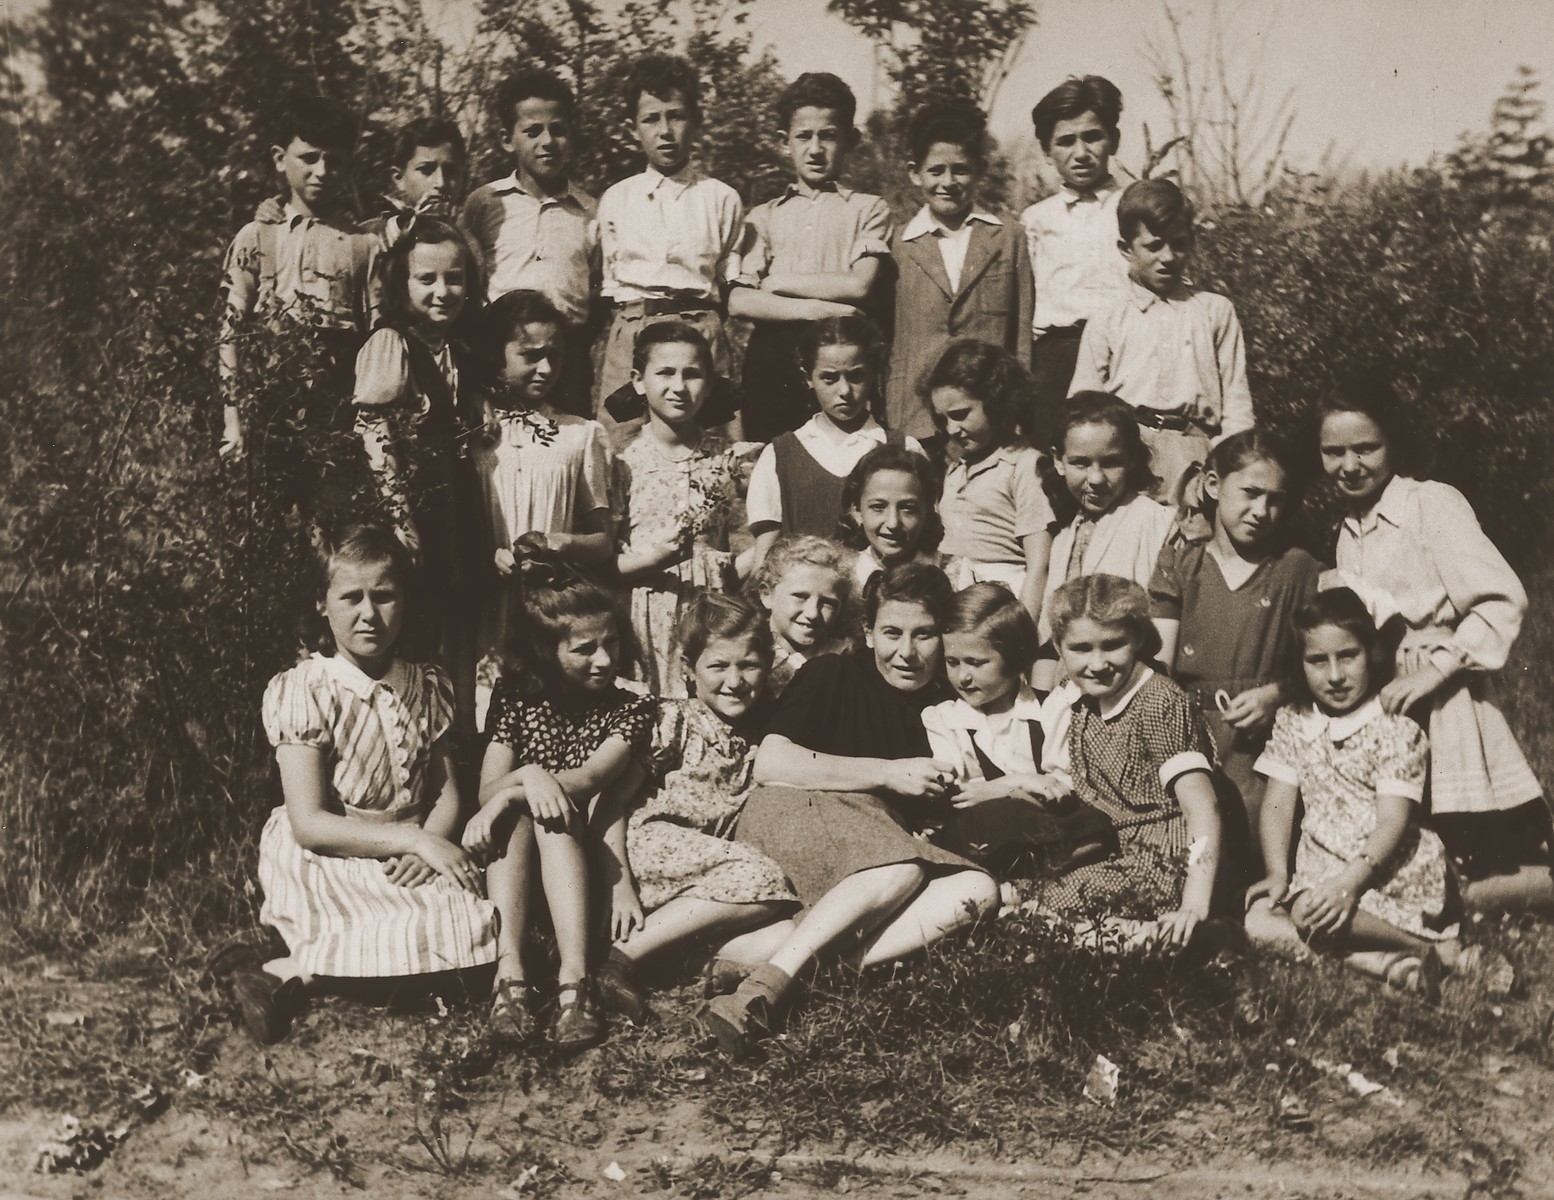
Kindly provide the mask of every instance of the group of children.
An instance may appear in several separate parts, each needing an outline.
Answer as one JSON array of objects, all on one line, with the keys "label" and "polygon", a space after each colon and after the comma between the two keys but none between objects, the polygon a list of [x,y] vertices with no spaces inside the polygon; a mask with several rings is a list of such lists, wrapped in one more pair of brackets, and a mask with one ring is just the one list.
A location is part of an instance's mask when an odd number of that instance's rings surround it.
[{"label": "group of children", "polygon": [[[1548,808],[1489,686],[1517,634],[1527,597],[1457,491],[1417,478],[1409,429],[1385,385],[1340,390],[1322,401],[1310,450],[1347,506],[1333,578],[1290,538],[1298,474],[1283,445],[1254,423],[1239,325],[1229,301],[1186,283],[1194,218],[1174,184],[1112,178],[1122,97],[1103,78],[1070,79],[1037,104],[1032,120],[1064,188],[1014,220],[977,204],[986,155],[980,113],[934,106],[911,122],[909,169],[925,205],[898,230],[883,202],[838,183],[855,138],[853,96],[835,76],[805,74],[782,95],[779,122],[796,181],[746,215],[735,191],[694,167],[700,84],[685,61],[650,55],[633,67],[624,98],[647,165],[594,201],[569,176],[576,101],[560,78],[525,70],[502,86],[495,106],[516,170],[464,201],[465,143],[449,122],[414,121],[398,143],[393,212],[359,227],[340,215],[339,185],[350,129],[327,105],[302,106],[273,149],[289,195],[241,231],[226,260],[231,330],[257,320],[313,338],[351,380],[340,396],[375,484],[376,520],[318,532],[315,652],[271,682],[262,710],[286,797],[260,841],[264,915],[291,950],[283,960],[220,959],[256,1035],[279,1035],[282,982],[494,969],[492,1019],[526,1033],[542,1008],[561,1047],[597,1043],[609,1014],[646,1020],[640,962],[688,942],[712,947],[703,1027],[734,1052],[773,1027],[802,973],[828,953],[866,964],[909,954],[1000,904],[995,877],[1018,878],[1018,899],[1097,942],[1186,946],[1241,922],[1256,941],[1334,952],[1406,990],[1430,990],[1444,970],[1498,978],[1504,965],[1455,936],[1461,905],[1553,909]],[[249,442],[235,337],[223,341],[224,456],[242,457]],[[545,904],[559,962],[548,1003],[529,981],[539,903]],[[736,384],[726,318],[754,322]],[[894,284],[890,339],[869,316]],[[478,759],[479,810],[462,805]]]}]

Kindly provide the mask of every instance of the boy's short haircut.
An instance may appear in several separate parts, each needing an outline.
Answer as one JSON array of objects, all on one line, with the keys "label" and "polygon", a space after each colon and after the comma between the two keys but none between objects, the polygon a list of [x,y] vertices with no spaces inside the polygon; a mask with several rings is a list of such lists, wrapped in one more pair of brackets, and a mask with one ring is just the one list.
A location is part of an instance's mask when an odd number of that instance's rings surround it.
[{"label": "boy's short haircut", "polygon": [[1061,121],[1074,119],[1088,112],[1093,113],[1110,137],[1115,140],[1119,137],[1119,123],[1123,102],[1120,90],[1106,78],[1094,75],[1069,78],[1041,98],[1032,110],[1031,117],[1038,140],[1044,150],[1048,150],[1057,124]]},{"label": "boy's short haircut", "polygon": [[576,115],[576,97],[571,87],[556,73],[542,68],[523,68],[506,77],[497,87],[493,101],[493,109],[505,136],[511,137],[515,123],[517,106],[525,100],[536,99],[557,103],[565,109],[569,117]]},{"label": "boy's short haircut", "polygon": [[301,94],[289,97],[284,103],[275,126],[275,145],[285,148],[295,139],[317,147],[349,151],[354,148],[359,132],[358,122],[349,110],[336,102],[317,95]]},{"label": "boy's short haircut", "polygon": [[1120,236],[1130,242],[1138,236],[1141,228],[1146,227],[1155,236],[1167,239],[1190,238],[1193,233],[1193,209],[1180,188],[1170,181],[1161,179],[1145,179],[1127,186],[1118,202],[1117,218]]},{"label": "boy's short haircut", "polygon": [[460,161],[467,162],[467,149],[465,139],[457,123],[449,119],[427,116],[413,119],[401,128],[396,136],[393,166],[403,169],[419,148],[434,149],[445,145],[452,146]]},{"label": "boy's short haircut", "polygon": [[683,57],[659,54],[651,54],[638,59],[631,67],[626,77],[623,93],[628,119],[635,121],[641,96],[646,94],[660,100],[667,100],[676,91],[696,122],[701,121],[700,86],[699,75],[693,65]]},{"label": "boy's short haircut", "polygon": [[801,75],[782,91],[776,105],[779,128],[785,131],[789,129],[795,113],[800,108],[811,107],[830,111],[836,115],[839,124],[851,129],[855,122],[857,106],[856,96],[844,81],[834,74],[825,72],[808,72]]},{"label": "boy's short haircut", "polygon": [[920,164],[935,144],[950,144],[960,147],[975,161],[984,162],[986,158],[985,138],[987,118],[980,109],[970,103],[934,102],[921,107],[908,122],[908,145],[911,163]]}]

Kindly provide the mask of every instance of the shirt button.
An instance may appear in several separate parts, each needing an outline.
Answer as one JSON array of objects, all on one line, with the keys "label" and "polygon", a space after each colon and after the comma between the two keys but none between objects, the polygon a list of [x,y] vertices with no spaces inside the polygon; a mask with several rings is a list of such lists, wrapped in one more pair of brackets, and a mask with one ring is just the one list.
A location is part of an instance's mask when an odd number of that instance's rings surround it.
[{"label": "shirt button", "polygon": [[1194,647],[1190,645],[1184,645],[1182,651],[1185,656],[1190,656],[1194,655],[1195,651]]}]

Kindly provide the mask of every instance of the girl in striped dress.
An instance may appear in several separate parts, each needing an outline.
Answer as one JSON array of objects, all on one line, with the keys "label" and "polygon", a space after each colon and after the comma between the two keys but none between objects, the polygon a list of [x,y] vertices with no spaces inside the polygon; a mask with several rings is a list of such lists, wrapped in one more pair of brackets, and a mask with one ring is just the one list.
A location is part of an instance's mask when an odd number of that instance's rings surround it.
[{"label": "girl in striped dress", "polygon": [[394,653],[404,622],[411,563],[405,550],[388,529],[356,525],[320,554],[321,650],[270,681],[262,706],[263,725],[276,753],[285,798],[261,834],[258,875],[265,896],[260,919],[280,932],[291,954],[264,967],[280,979],[315,976],[361,978],[403,977],[475,967],[496,961],[496,910],[482,897],[480,869],[456,841],[462,813],[450,748],[454,711],[452,685],[439,667],[403,662]]}]

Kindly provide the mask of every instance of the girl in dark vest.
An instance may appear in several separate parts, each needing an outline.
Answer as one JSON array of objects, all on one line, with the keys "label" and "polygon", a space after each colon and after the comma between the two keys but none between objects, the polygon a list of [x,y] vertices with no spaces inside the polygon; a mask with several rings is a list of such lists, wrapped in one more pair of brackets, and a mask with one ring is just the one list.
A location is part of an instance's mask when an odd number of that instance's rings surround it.
[{"label": "girl in dark vest", "polygon": [[754,537],[757,566],[777,537],[800,535],[832,536],[843,513],[843,490],[848,474],[866,452],[888,441],[922,453],[917,441],[884,430],[874,418],[883,358],[883,342],[878,330],[865,318],[848,316],[815,321],[807,328],[799,346],[799,362],[819,410],[804,425],[777,438],[760,454],[751,477],[747,499],[748,524]]}]

